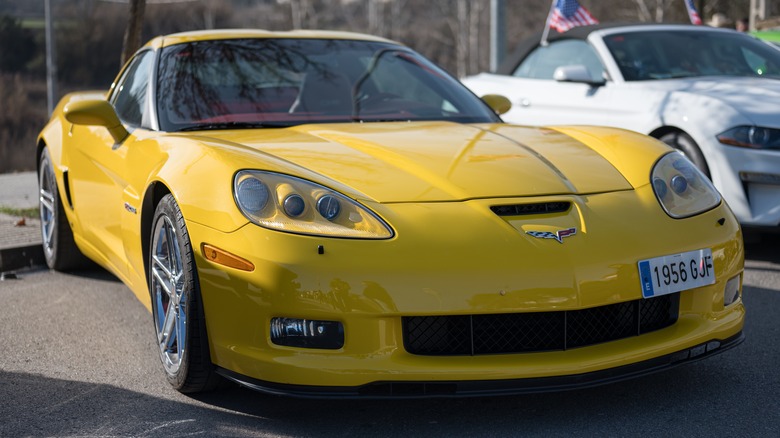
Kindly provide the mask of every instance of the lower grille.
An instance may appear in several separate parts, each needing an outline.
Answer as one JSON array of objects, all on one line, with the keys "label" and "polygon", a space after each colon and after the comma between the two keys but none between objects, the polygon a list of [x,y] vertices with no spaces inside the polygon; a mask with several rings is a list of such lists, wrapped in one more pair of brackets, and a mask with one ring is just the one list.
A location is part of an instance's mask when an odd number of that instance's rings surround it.
[{"label": "lower grille", "polygon": [[480,355],[563,350],[591,345],[636,336],[670,326],[676,322],[679,312],[679,293],[657,297],[573,311],[450,316],[418,316],[402,318],[404,346],[409,353],[419,355]]}]

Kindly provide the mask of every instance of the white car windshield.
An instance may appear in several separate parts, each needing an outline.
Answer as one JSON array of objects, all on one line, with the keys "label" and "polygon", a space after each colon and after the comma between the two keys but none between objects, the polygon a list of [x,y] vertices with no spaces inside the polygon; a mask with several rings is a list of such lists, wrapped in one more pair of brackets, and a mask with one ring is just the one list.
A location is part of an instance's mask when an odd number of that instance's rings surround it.
[{"label": "white car windshield", "polygon": [[707,76],[736,76],[780,78],[780,50],[752,37],[735,32],[666,31],[645,31],[610,34],[603,39],[618,65],[625,80],[635,81]]}]

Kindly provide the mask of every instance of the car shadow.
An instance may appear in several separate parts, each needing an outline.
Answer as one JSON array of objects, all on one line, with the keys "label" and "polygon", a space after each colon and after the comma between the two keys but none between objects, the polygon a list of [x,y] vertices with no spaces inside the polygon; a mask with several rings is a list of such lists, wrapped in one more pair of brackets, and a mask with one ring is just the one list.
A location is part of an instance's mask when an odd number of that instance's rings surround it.
[{"label": "car shadow", "polygon": [[[527,436],[555,434],[555,430],[577,431],[582,436],[601,435],[607,423],[607,429],[630,423],[634,433],[686,434],[678,426],[665,432],[647,414],[648,406],[653,406],[653,414],[671,417],[681,415],[678,407],[711,404],[727,403],[729,387],[737,384],[727,382],[734,371],[719,365],[715,359],[670,370],[659,374],[593,388],[562,392],[480,398],[356,400],[320,400],[298,399],[267,395],[240,388],[197,396],[196,400],[228,411],[239,412],[252,418],[267,418],[276,426],[272,433],[290,433],[299,436]],[[705,420],[704,408],[701,415],[685,412],[685,416]],[[560,423],[565,416],[566,426]]]},{"label": "car shadow", "polygon": [[[70,270],[60,272],[64,275],[114,283],[121,283],[120,279],[105,269],[94,263],[90,262],[88,266],[80,269]],[[14,271],[21,276],[38,272],[42,272],[51,271],[51,269],[45,266],[35,266]]]},{"label": "car shadow", "polygon": [[0,396],[4,401],[0,407],[0,436],[158,436],[211,435],[213,421],[204,421],[218,417],[225,423],[241,420],[237,414],[216,413],[208,407],[198,407],[141,393],[111,385],[54,378],[34,374],[0,370]]},{"label": "car shadow", "polygon": [[[593,389],[560,393],[481,398],[430,400],[345,400],[339,401],[305,400],[266,395],[238,387],[188,399],[170,389],[159,397],[111,385],[52,378],[28,373],[0,371],[0,396],[13,402],[0,407],[0,436],[213,436],[234,437],[267,436],[430,436],[517,436],[521,427],[523,436],[545,435],[556,430],[576,430],[585,436],[630,423],[632,432],[664,432],[664,425],[658,425],[651,417],[659,415],[673,417],[680,415],[680,407],[700,405],[699,414],[686,413],[686,419],[699,421],[710,417],[706,405],[726,402],[722,395],[729,390],[729,369],[685,367],[663,374],[661,379],[650,377]],[[666,432],[680,434],[691,429],[682,422]],[[653,416],[647,416],[647,406],[653,406]]]},{"label": "car shadow", "polygon": [[108,282],[115,283],[121,283],[120,279],[108,271],[97,265],[93,265],[88,268],[83,269],[79,270],[69,271],[66,274],[85,278],[95,280]]}]

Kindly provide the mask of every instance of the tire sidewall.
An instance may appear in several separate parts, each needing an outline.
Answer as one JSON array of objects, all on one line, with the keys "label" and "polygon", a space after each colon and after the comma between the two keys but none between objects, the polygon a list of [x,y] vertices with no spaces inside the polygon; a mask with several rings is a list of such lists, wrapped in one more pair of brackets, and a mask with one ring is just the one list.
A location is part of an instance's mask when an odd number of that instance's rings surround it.
[{"label": "tire sidewall", "polygon": [[[60,220],[64,219],[64,212],[60,213],[62,208],[56,179],[47,147],[46,147],[40,157],[38,176],[39,192],[44,189],[41,185],[44,172],[49,172],[53,183],[52,192],[52,216],[51,220],[54,221],[52,228],[52,233],[50,241],[51,248],[46,247],[45,238],[43,241],[43,252],[47,266],[51,269],[55,269],[57,265],[57,258]],[[42,205],[39,200],[39,209],[41,209],[41,232],[43,237]]]},{"label": "tire sidewall", "polygon": [[[195,298],[198,293],[195,265],[188,234],[178,205],[171,195],[165,195],[156,208],[152,227],[153,233],[157,228],[158,222],[167,217],[173,225],[178,236],[177,241],[182,260],[182,266],[184,278],[184,286],[188,291],[184,305],[187,313],[185,349],[181,357],[180,365],[177,372],[171,373],[163,367],[168,381],[175,389],[180,390],[186,384],[190,362],[193,325],[190,321],[197,315],[192,313],[198,311],[195,305]],[[154,304],[155,292],[152,288],[152,259],[154,252],[155,234],[150,240],[149,257],[150,265],[148,279],[148,284],[152,301],[152,309],[155,328],[155,338],[156,340],[159,317]],[[164,361],[163,354],[160,350],[160,360]]]}]

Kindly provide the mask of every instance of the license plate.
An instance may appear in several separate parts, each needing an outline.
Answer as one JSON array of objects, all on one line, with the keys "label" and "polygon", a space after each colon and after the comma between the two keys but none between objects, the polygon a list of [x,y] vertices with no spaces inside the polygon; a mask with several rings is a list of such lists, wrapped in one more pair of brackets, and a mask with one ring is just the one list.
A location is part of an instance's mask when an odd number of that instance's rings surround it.
[{"label": "license plate", "polygon": [[658,257],[638,262],[643,297],[648,298],[673,293],[715,283],[715,275],[711,250],[707,248],[683,253]]}]

